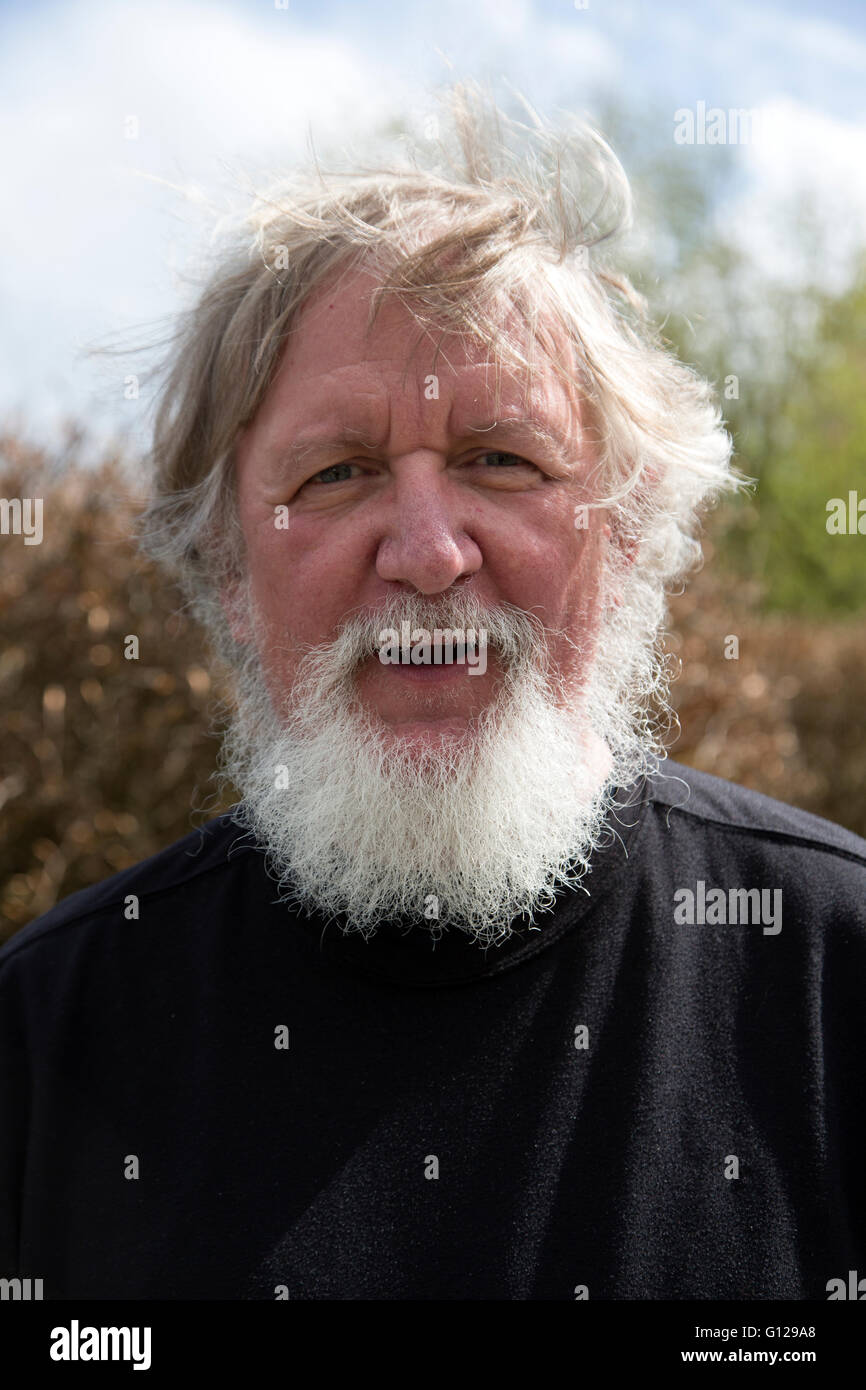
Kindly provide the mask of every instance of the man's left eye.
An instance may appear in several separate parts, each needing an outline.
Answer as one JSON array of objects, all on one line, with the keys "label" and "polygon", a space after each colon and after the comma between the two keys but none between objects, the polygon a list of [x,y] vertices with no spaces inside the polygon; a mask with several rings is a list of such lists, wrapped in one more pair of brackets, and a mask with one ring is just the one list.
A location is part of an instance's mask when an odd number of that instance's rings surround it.
[{"label": "man's left eye", "polygon": [[502,451],[488,451],[478,456],[475,461],[477,462],[483,459],[494,460],[493,467],[498,467],[503,466],[502,460],[506,461],[506,467],[515,464],[531,467],[535,466],[527,460],[513,453]]},{"label": "man's left eye", "polygon": [[313,483],[330,483],[346,481],[350,476],[350,470],[357,465],[346,463],[338,463],[321,470],[309,480]]}]

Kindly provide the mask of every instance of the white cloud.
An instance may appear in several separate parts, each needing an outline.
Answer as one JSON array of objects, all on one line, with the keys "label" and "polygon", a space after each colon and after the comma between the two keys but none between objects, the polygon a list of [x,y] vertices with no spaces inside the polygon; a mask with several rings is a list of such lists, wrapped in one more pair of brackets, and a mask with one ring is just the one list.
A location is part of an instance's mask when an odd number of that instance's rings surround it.
[{"label": "white cloud", "polygon": [[844,121],[790,100],[776,100],[760,108],[759,138],[741,149],[749,189],[733,207],[719,212],[724,227],[748,250],[765,276],[795,283],[812,278],[829,290],[841,291],[850,278],[855,260],[866,242],[866,120]]},{"label": "white cloud", "polygon": [[[180,200],[152,179],[213,188],[249,161],[292,164],[302,157],[311,124],[319,153],[347,130],[356,135],[377,125],[402,102],[404,88],[401,76],[378,72],[340,37],[304,33],[287,12],[275,10],[256,29],[240,14],[194,4],[139,7],[78,3],[53,12],[50,27],[44,19],[7,31],[0,68],[0,122],[6,134],[3,173],[8,203],[17,213],[0,221],[0,290],[6,302],[5,321],[15,340],[8,345],[2,408],[17,402],[44,421],[49,401],[98,414],[103,393],[109,410],[129,367],[77,359],[83,341],[168,312],[176,302],[170,263],[190,237]],[[137,117],[138,139],[125,139],[125,120]]]},{"label": "white cloud", "polygon": [[850,29],[822,18],[813,16],[802,17],[795,14],[785,14],[783,18],[777,15],[768,16],[776,42],[780,41],[823,70],[841,68],[849,70],[857,76],[861,85],[866,66],[866,44]]},{"label": "white cloud", "polygon": [[[35,7],[7,18],[0,53],[0,126],[6,133],[2,175],[11,213],[0,222],[0,284],[7,337],[0,365],[0,414],[17,401],[43,431],[57,406],[96,422],[102,415],[132,422],[142,415],[133,402],[117,407],[129,362],[82,359],[80,347],[167,316],[178,304],[178,279],[201,221],[168,185],[181,184],[221,198],[244,173],[305,160],[309,129],[322,159],[346,143],[360,149],[394,117],[433,110],[432,89],[467,74],[518,89],[541,111],[591,109],[597,95],[618,95],[637,112],[649,79],[669,93],[682,89],[697,58],[708,61],[724,39],[730,106],[757,104],[739,91],[741,72],[765,84],[761,92],[782,91],[799,52],[813,87],[821,75],[830,98],[836,73],[850,78],[864,45],[824,19],[795,20],[731,2],[699,12],[623,4],[578,10],[567,0],[542,5],[539,0],[439,0],[434,6],[407,0],[398,15],[386,4],[350,5],[318,23],[312,5],[279,10],[267,3],[234,7],[188,0],[132,6],[105,0],[76,0],[63,6]],[[760,265],[798,275],[792,230],[777,213],[799,181],[834,226],[833,265],[842,268],[864,223],[864,127],[823,113],[818,101],[766,100],[765,143],[741,152],[754,185],[732,214]],[[123,138],[128,115],[139,120],[139,139]]]}]

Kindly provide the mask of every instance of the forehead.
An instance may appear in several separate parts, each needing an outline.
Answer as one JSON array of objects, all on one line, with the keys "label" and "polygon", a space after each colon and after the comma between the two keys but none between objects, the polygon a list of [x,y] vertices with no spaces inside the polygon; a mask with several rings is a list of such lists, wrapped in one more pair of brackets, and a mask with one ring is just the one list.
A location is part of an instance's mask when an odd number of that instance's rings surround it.
[{"label": "forehead", "polygon": [[[303,305],[290,334],[262,412],[266,416],[274,409],[300,426],[322,410],[373,410],[375,398],[418,393],[427,407],[444,398],[457,407],[531,408],[561,414],[573,395],[544,352],[530,345],[528,329],[514,306],[503,302],[494,317],[500,332],[517,345],[531,365],[530,371],[504,360],[497,363],[489,345],[467,335],[442,330],[428,320],[421,324],[408,307],[392,294],[380,298],[374,322],[370,323],[373,292],[382,282],[371,270],[339,269],[331,273]],[[543,325],[560,363],[573,371],[575,354],[564,333],[548,319]]]}]

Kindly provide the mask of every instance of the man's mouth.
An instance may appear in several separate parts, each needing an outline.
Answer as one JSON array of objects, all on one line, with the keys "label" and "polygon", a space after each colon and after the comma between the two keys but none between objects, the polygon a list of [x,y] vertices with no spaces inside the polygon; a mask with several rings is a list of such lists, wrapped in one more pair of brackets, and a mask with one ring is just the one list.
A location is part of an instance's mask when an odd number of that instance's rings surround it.
[{"label": "man's mouth", "polygon": [[405,672],[422,672],[429,677],[434,671],[444,679],[462,674],[483,675],[487,668],[487,631],[483,628],[436,628],[431,631],[423,628],[414,628],[407,620],[401,624],[399,634],[396,628],[383,628],[378,635],[377,657],[381,664]]},{"label": "man's mouth", "polygon": [[466,678],[474,669],[462,654],[458,656],[441,648],[405,662],[382,662],[378,647],[369,656],[366,663],[371,670],[378,665],[386,675],[393,676],[406,680],[424,683],[435,683]]}]

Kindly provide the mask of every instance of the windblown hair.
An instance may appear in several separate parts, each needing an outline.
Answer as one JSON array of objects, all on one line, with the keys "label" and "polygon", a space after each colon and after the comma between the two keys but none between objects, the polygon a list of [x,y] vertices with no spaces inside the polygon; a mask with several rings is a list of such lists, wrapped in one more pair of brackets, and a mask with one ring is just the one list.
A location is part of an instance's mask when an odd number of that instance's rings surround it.
[{"label": "windblown hair", "polygon": [[[599,459],[587,504],[610,508],[628,560],[615,577],[622,602],[632,602],[632,618],[649,636],[664,618],[666,591],[699,561],[698,519],[702,509],[741,481],[730,467],[731,444],[708,384],[664,346],[639,294],[608,262],[611,239],[631,222],[628,177],[601,134],[576,117],[555,128],[529,108],[530,126],[505,115],[479,87],[462,83],[446,92],[447,133],[429,144],[426,168],[418,148],[384,168],[291,174],[262,191],[223,237],[209,278],[192,307],[182,316],[166,360],[154,427],[152,497],[139,525],[143,548],[171,569],[222,653],[232,660],[232,644],[217,593],[226,581],[244,578],[244,547],[236,510],[233,452],[240,430],[253,419],[269,388],[299,311],[327,275],[338,269],[374,269],[382,282],[370,299],[370,327],[386,295],[396,297],[415,316],[421,337],[432,328],[484,344],[496,368],[497,397],[502,366],[532,374],[538,362],[533,350],[577,392]],[[503,330],[508,309],[525,332]]]}]

